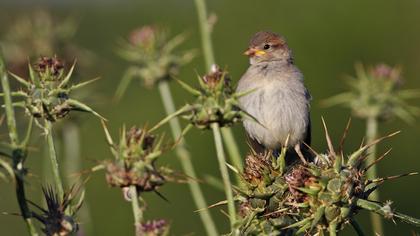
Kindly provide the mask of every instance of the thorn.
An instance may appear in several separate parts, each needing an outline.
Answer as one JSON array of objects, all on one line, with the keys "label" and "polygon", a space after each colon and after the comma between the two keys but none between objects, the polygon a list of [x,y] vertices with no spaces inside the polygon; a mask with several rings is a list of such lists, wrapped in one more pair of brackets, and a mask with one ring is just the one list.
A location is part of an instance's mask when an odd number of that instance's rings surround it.
[{"label": "thorn", "polygon": [[367,166],[365,167],[363,171],[365,172],[370,168],[376,164],[388,155],[392,149],[391,147],[390,149],[387,150],[389,151],[387,151],[374,161]]},{"label": "thorn", "polygon": [[343,156],[344,143],[349,131],[352,119],[351,118],[350,116],[348,120],[348,121],[344,130],[343,135],[340,141],[339,150],[339,151]]},{"label": "thorn", "polygon": [[394,180],[402,177],[411,176],[419,174],[418,172],[410,172],[412,173],[408,173],[397,175],[391,176],[380,178],[375,179],[371,180],[370,181],[369,179],[367,184],[375,183],[379,183],[383,182],[387,180]]},{"label": "thorn", "polygon": [[321,117],[322,122],[324,127],[325,133],[326,138],[330,153],[335,157],[336,157],[336,152],[335,154],[334,148],[332,143],[331,138],[328,131],[325,121],[323,117]]}]

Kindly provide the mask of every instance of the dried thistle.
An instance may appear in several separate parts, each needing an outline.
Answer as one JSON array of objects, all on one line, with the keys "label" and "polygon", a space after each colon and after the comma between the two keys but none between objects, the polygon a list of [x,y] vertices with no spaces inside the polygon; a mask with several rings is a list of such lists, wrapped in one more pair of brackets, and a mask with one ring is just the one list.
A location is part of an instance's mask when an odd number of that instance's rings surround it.
[{"label": "dried thistle", "polygon": [[417,173],[413,173],[385,178],[367,179],[366,172],[369,168],[377,163],[377,161],[368,166],[363,165],[367,150],[386,138],[392,137],[395,133],[385,136],[359,148],[348,156],[344,156],[344,151],[340,148],[337,152],[333,147],[327,129],[325,129],[329,148],[325,154],[315,153],[315,161],[304,164],[297,162],[288,167],[283,175],[276,162],[276,157],[270,155],[262,156],[254,153],[249,155],[246,160],[246,166],[242,175],[245,183],[244,187],[238,190],[237,198],[241,207],[240,212],[242,219],[237,226],[240,235],[324,235],[325,231],[333,235],[338,231],[342,230],[347,223],[355,224],[354,218],[360,210],[368,210],[381,215],[387,219],[398,219],[405,222],[420,226],[420,220],[404,215],[393,210],[389,202],[382,203],[368,200],[368,196],[380,186],[384,181]]},{"label": "dried thistle", "polygon": [[164,119],[154,127],[151,129],[154,130],[175,117],[181,115],[197,128],[202,129],[210,129],[211,123],[216,123],[221,127],[231,126],[235,123],[247,118],[255,120],[253,117],[238,108],[238,98],[247,94],[252,91],[244,93],[234,93],[230,81],[230,79],[227,72],[214,65],[210,73],[202,77],[199,76],[198,79],[200,86],[198,89],[192,87],[181,80],[177,80],[180,85],[187,91],[196,97],[194,103],[186,105],[173,114],[170,115]]},{"label": "dried thistle", "polygon": [[95,81],[96,79],[91,80],[77,84],[69,85],[75,65],[75,62],[67,73],[65,72],[63,62],[56,57],[41,57],[33,67],[29,64],[29,81],[12,73],[9,74],[23,86],[22,90],[12,93],[12,96],[19,98],[23,98],[23,100],[14,103],[15,106],[24,108],[27,114],[36,118],[54,122],[67,116],[70,111],[82,111],[91,113],[100,118],[103,119],[100,115],[88,106],[81,102],[72,98],[72,92],[89,84]]},{"label": "dried thistle", "polygon": [[104,126],[108,142],[115,159],[106,161],[103,165],[106,171],[106,179],[109,184],[114,187],[124,188],[131,186],[136,186],[138,192],[143,192],[154,191],[166,182],[175,180],[174,175],[174,171],[166,167],[159,167],[155,164],[157,160],[165,150],[164,143],[164,136],[158,137],[152,134],[145,128],[141,128],[133,127],[128,130],[123,129],[121,134],[119,143],[115,145],[105,125]]},{"label": "dried thistle", "polygon": [[416,116],[420,115],[420,108],[410,105],[406,100],[420,97],[420,91],[411,89],[407,90],[401,90],[403,80],[400,67],[393,67],[383,64],[379,64],[366,70],[362,64],[356,64],[356,77],[349,77],[347,81],[350,91],[339,94],[326,100],[324,104],[329,106],[336,105],[342,105],[350,108],[355,116],[363,119],[372,118],[379,120],[387,120],[393,117],[397,117],[408,123],[413,123]]},{"label": "dried thistle", "polygon": [[175,53],[174,50],[185,41],[185,35],[183,34],[178,35],[171,39],[168,38],[168,33],[165,29],[155,26],[146,25],[131,32],[128,41],[121,43],[120,49],[117,52],[122,58],[131,64],[126,71],[117,90],[116,94],[117,98],[121,97],[125,91],[128,85],[133,78],[139,78],[146,87],[151,88],[159,82],[170,78],[170,76],[178,74],[179,68],[184,65],[190,62],[196,53],[191,50],[179,53]]},{"label": "dried thistle", "polygon": [[42,231],[48,236],[64,236],[73,234],[77,232],[79,228],[76,217],[76,214],[82,205],[83,199],[83,193],[76,204],[74,201],[79,191],[74,187],[73,187],[61,197],[60,197],[51,186],[47,186],[42,188],[47,208],[45,209],[34,203],[30,202],[39,209],[41,213],[32,212],[33,217],[39,221],[43,226]]}]

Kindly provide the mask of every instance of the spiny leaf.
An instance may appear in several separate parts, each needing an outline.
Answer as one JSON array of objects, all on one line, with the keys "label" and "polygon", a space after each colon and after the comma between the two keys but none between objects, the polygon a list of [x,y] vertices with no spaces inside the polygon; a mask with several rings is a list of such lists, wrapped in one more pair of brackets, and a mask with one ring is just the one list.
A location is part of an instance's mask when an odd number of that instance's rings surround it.
[{"label": "spiny leaf", "polygon": [[30,88],[30,83],[23,78],[11,72],[8,73],[13,77],[11,78],[13,78],[17,81],[22,84],[27,88]]},{"label": "spiny leaf", "polygon": [[14,171],[10,164],[2,159],[0,159],[0,167],[3,167],[6,171],[12,180],[16,180],[15,179],[14,175],[15,177]]},{"label": "spiny leaf", "polygon": [[78,84],[71,86],[70,90],[73,90],[78,89],[85,86],[90,84],[102,78],[98,77]]},{"label": "spiny leaf", "polygon": [[325,135],[327,142],[329,150],[330,153],[336,158],[337,158],[334,149],[331,139],[331,138],[328,131],[325,121],[323,117],[321,117],[322,122],[323,124]]},{"label": "spiny leaf", "polygon": [[105,120],[106,122],[106,118],[105,118],[99,114],[91,108],[85,104],[76,100],[72,99],[65,100],[73,109],[81,111],[88,112],[96,116],[102,120]]},{"label": "spiny leaf", "polygon": [[125,92],[128,87],[129,84],[135,75],[136,73],[136,68],[132,67],[131,67],[127,69],[127,70],[124,74],[117,88],[114,98],[115,101],[119,101],[121,99]]},{"label": "spiny leaf", "polygon": [[186,112],[190,111],[193,107],[187,104],[187,105],[184,106],[177,111],[169,115],[165,118],[162,120],[157,124],[150,129],[149,132],[151,132],[155,130],[171,120],[172,119]]},{"label": "spiny leaf", "polygon": [[302,220],[295,223],[289,225],[281,229],[286,229],[300,227],[304,225],[306,225],[306,224],[311,222],[312,218],[308,217],[309,218],[306,218]]},{"label": "spiny leaf", "polygon": [[365,172],[370,168],[376,164],[389,154],[392,149],[391,147],[390,149],[387,150],[389,151],[387,151],[382,155],[374,161],[367,166],[365,167],[363,171],[365,171]]},{"label": "spiny leaf", "polygon": [[363,146],[349,156],[348,165],[349,166],[353,166],[357,164],[358,164],[359,158],[363,152],[364,152],[369,148],[374,145],[375,145],[383,140],[394,136],[399,133],[400,133],[400,131],[396,131],[396,132],[390,134],[379,138],[366,145]]},{"label": "spiny leaf", "polygon": [[74,60],[73,64],[68,72],[66,76],[61,82],[58,86],[58,88],[62,88],[66,85],[67,85],[71,77],[76,64],[76,60]]},{"label": "spiny leaf", "polygon": [[374,180],[368,180],[368,183],[375,183],[382,182],[388,180],[392,180],[397,179],[403,177],[416,175],[419,173],[417,172],[411,172],[409,173],[408,173],[397,175],[385,177],[373,179]]},{"label": "spiny leaf", "polygon": [[30,116],[30,121],[29,119],[28,126],[26,132],[26,134],[21,144],[19,144],[23,147],[26,147],[27,146],[32,133],[32,130],[34,121],[34,117],[32,116]]},{"label": "spiny leaf", "polygon": [[189,92],[193,95],[196,96],[200,96],[201,94],[202,93],[198,90],[192,87],[186,83],[181,80],[174,78],[174,80],[180,84],[182,88],[183,88]]}]

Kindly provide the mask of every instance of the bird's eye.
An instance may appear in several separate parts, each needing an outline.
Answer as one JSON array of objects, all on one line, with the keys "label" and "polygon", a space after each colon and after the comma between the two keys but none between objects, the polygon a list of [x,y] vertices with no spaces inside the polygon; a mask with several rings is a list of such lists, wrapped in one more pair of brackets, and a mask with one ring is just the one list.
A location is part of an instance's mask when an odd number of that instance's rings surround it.
[{"label": "bird's eye", "polygon": [[269,44],[265,44],[263,48],[266,50],[270,48],[270,45]]}]

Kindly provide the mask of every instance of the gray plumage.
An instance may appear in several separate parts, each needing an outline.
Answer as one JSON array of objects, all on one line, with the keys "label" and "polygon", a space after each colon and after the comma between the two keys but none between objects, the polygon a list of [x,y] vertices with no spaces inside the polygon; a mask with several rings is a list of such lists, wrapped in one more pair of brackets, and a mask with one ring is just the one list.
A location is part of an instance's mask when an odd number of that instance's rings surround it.
[{"label": "gray plumage", "polygon": [[[268,43],[282,42],[282,47],[277,46],[263,55],[259,57],[252,55],[250,59],[251,65],[238,83],[237,92],[254,91],[245,96],[241,97],[239,101],[241,108],[255,118],[260,123],[250,120],[244,120],[244,126],[250,138],[267,148],[272,149],[277,149],[285,144],[287,136],[290,135],[288,145],[290,147],[300,146],[302,142],[310,143],[310,118],[309,114],[310,106],[310,95],[305,87],[302,74],[299,70],[293,63],[291,53],[286,44],[283,38],[275,34],[267,32],[259,32],[271,36],[266,38],[256,35],[251,42],[250,48],[254,48],[254,53]],[[259,42],[255,42],[256,37],[262,38]],[[279,42],[273,35],[280,38]]]}]

